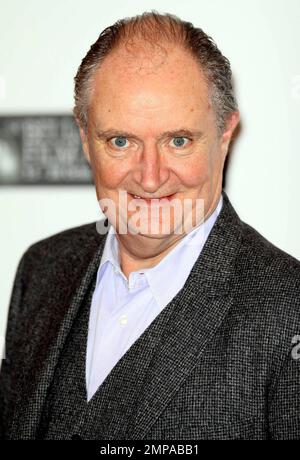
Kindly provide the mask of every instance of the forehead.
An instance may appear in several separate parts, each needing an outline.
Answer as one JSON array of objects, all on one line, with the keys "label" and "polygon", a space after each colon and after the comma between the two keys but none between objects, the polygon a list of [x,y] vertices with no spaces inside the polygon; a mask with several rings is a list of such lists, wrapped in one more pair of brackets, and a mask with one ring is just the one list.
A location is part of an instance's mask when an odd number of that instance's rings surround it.
[{"label": "forehead", "polygon": [[89,112],[94,120],[101,123],[113,118],[116,123],[126,120],[128,122],[133,121],[137,124],[142,121],[154,124],[171,117],[175,124],[178,118],[178,123],[182,123],[183,119],[197,119],[211,116],[212,111],[207,84],[199,65],[191,55],[186,51],[177,47],[167,50],[163,48],[150,51],[142,48],[134,51],[121,48],[106,57],[94,77],[89,108]]}]

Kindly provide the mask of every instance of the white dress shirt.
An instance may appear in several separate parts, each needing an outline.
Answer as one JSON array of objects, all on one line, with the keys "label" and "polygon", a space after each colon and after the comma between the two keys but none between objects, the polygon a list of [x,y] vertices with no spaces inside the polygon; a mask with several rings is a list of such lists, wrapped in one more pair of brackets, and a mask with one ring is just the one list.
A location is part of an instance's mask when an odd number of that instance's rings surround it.
[{"label": "white dress shirt", "polygon": [[[93,295],[90,312],[86,364],[86,374],[87,396],[89,401],[113,368],[130,347],[137,340],[156,317],[183,287],[204,245],[222,207],[223,199],[221,195],[218,205],[211,215],[205,222],[193,229],[154,267],[142,269],[130,273],[128,280],[120,268],[119,257],[119,246],[114,227],[110,226],[97,275],[96,285]],[[178,269],[178,261],[180,261],[180,269]]]}]

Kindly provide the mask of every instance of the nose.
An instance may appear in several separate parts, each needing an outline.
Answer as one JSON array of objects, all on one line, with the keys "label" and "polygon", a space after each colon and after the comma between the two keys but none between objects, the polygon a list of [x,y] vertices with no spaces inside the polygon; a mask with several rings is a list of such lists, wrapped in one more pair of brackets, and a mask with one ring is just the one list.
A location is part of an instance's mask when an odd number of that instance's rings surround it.
[{"label": "nose", "polygon": [[144,148],[144,149],[137,166],[133,172],[133,178],[145,192],[151,193],[155,192],[162,187],[165,182],[167,182],[170,173],[168,168],[164,161],[163,155],[159,151],[156,146],[149,146]]}]

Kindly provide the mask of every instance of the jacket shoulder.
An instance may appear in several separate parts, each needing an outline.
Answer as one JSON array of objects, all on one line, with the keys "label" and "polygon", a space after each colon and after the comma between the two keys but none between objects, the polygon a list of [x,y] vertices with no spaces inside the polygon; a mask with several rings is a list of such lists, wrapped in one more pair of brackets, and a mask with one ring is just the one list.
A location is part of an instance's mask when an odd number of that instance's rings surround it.
[{"label": "jacket shoulder", "polygon": [[73,263],[77,263],[81,258],[88,257],[94,252],[99,245],[103,236],[97,230],[97,221],[67,229],[40,240],[30,245],[23,255],[22,259],[26,268],[25,275],[29,275],[34,269],[35,273],[40,268],[55,266],[59,264],[62,268]]},{"label": "jacket shoulder", "polygon": [[270,341],[281,345],[277,347],[287,352],[289,348],[291,339],[298,330],[300,322],[300,261],[274,245],[248,224],[242,222],[243,236],[239,253],[236,259],[235,276],[233,290],[236,300],[236,313],[243,321],[247,320],[251,330],[262,336],[273,337]]},{"label": "jacket shoulder", "polygon": [[289,280],[300,288],[300,261],[291,255],[276,246],[263,236],[249,224],[242,222],[243,235],[238,266],[241,274],[243,270],[249,276],[254,275],[258,283],[260,279],[264,285],[273,278],[273,281],[286,283]]}]

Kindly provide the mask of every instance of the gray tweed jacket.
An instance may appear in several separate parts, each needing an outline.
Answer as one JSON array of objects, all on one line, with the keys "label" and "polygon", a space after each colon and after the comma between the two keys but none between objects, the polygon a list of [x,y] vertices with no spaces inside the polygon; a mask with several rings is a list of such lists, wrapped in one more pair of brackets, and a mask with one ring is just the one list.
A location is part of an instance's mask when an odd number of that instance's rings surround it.
[{"label": "gray tweed jacket", "polygon": [[[87,422],[85,438],[97,438],[97,423],[105,413],[108,421],[103,429],[102,439],[154,439],[158,440],[239,439],[300,439],[300,262],[274,246],[238,217],[224,191],[224,204],[210,235],[184,286],[121,359],[98,390],[103,391],[102,406],[94,407],[92,419]],[[98,267],[106,238],[95,230],[97,226],[93,223],[65,231],[32,245],[22,257],[17,272],[10,305],[6,341],[6,358],[3,362],[0,377],[0,422],[1,437],[7,439],[35,439],[45,401],[61,351],[88,286]],[[175,269],[180,269],[180,261]]]}]

